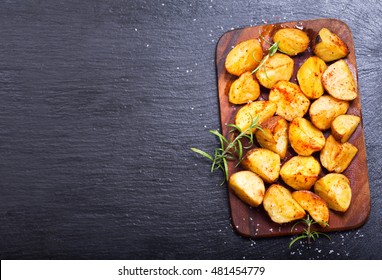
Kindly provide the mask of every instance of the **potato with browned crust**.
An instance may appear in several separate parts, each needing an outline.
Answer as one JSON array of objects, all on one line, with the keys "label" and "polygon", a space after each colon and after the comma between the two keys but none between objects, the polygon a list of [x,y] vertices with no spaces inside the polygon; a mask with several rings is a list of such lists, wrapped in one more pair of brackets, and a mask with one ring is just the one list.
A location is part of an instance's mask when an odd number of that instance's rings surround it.
[{"label": "potato with browned crust", "polygon": [[303,208],[294,200],[290,191],[284,187],[278,184],[272,184],[266,191],[263,201],[263,205],[265,210],[273,221],[280,224],[286,223],[303,218],[306,214]]},{"label": "potato with browned crust", "polygon": [[321,166],[319,162],[312,156],[294,156],[285,163],[283,165],[280,171],[280,175],[284,182],[291,187],[296,190],[309,190],[314,184],[318,178],[321,171]]},{"label": "potato with browned crust", "polygon": [[229,102],[235,104],[244,104],[250,101],[255,101],[259,97],[260,93],[260,86],[256,78],[249,72],[245,72],[237,79],[231,84],[229,93],[228,94]]},{"label": "potato with browned crust", "polygon": [[256,73],[256,76],[260,84],[266,88],[270,89],[277,82],[281,80],[285,80],[289,81],[293,75],[294,65],[294,60],[286,54],[276,53],[272,56],[267,56],[267,62],[266,60]]},{"label": "potato with browned crust", "polygon": [[312,103],[309,110],[309,114],[311,122],[315,125],[318,129],[323,130],[329,129],[333,120],[338,116],[346,113],[349,107],[349,102],[337,99],[331,96],[327,95],[323,95]]},{"label": "potato with browned crust", "polygon": [[296,28],[282,28],[275,32],[273,36],[273,42],[279,42],[278,46],[280,51],[290,56],[294,56],[305,51],[308,47],[310,42],[308,35],[303,31]]},{"label": "potato with browned crust", "polygon": [[256,174],[252,172],[247,170],[242,170],[244,171],[239,171],[230,176],[228,183],[229,188],[232,189],[235,194],[243,201],[249,205],[253,207],[257,207],[262,203],[265,192],[265,188],[263,180]]},{"label": "potato with browned crust", "polygon": [[316,55],[326,62],[331,62],[343,58],[347,56],[349,52],[347,45],[343,42],[341,38],[327,28],[323,28],[319,31],[317,39],[320,41],[313,46],[313,51],[315,55]]},{"label": "potato with browned crust", "polygon": [[305,96],[298,85],[290,82],[282,80],[277,82],[270,91],[269,96],[269,100],[277,105],[276,114],[284,118],[289,121],[291,121],[297,117],[303,117],[309,109],[310,103],[309,99]]},{"label": "potato with browned crust", "polygon": [[316,56],[313,56],[306,59],[299,69],[297,73],[297,79],[302,92],[304,93],[307,98],[312,99],[316,99],[324,94],[324,88],[322,84],[322,76],[323,72],[327,69],[327,65],[323,60]]},{"label": "potato with browned crust", "polygon": [[325,143],[325,138],[322,132],[314,126],[311,122],[304,118],[296,118],[289,124],[289,141],[292,147],[297,154],[304,156],[310,156],[315,152],[320,151],[324,147]]},{"label": "potato with browned crust", "polygon": [[314,192],[327,202],[329,208],[336,211],[345,212],[349,208],[351,201],[352,196],[352,192],[349,179],[345,175],[341,174],[334,173],[330,173],[321,178],[315,183],[314,188]]},{"label": "potato with browned crust", "polygon": [[261,147],[266,148],[278,154],[282,160],[285,158],[288,146],[288,122],[283,118],[279,116],[273,116],[262,122],[261,126],[261,130],[257,130],[255,134],[256,139]]},{"label": "potato with browned crust", "polygon": [[225,63],[225,68],[229,73],[234,75],[239,76],[245,72],[254,70],[259,64],[263,56],[263,52],[262,47],[260,43],[257,39],[249,39],[238,44],[229,52],[226,58]]},{"label": "potato with browned crust", "polygon": [[331,124],[331,130],[332,134],[336,140],[342,143],[344,143],[348,141],[358,126],[361,120],[359,116],[353,115],[340,115],[335,118]]},{"label": "potato with browned crust", "polygon": [[306,190],[302,190],[298,191],[292,192],[292,196],[304,210],[308,212],[311,217],[322,227],[326,227],[328,226],[330,214],[328,205],[327,205],[326,201],[316,194],[310,191]]}]

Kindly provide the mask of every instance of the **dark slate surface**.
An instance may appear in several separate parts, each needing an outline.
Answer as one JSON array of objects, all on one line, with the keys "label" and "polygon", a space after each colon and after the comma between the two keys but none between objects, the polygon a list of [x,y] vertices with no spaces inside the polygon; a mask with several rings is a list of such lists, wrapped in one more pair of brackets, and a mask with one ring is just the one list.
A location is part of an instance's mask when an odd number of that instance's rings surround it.
[{"label": "dark slate surface", "polygon": [[[382,258],[381,203],[381,102],[381,20],[382,5],[380,1],[363,1],[357,4],[346,1],[289,1],[281,6],[270,1],[180,1],[176,0],[150,1],[24,1],[0,1],[0,255],[2,259],[378,259]],[[214,59],[216,42],[223,33],[233,28],[286,21],[322,18],[338,18],[346,22],[353,31],[359,72],[371,191],[371,213],[367,224],[358,229],[331,234],[331,241],[322,238],[310,247],[299,245],[289,250],[290,237],[251,240],[239,236],[231,229],[226,189],[219,186],[222,178],[220,173],[210,174],[208,162],[190,152],[191,145],[210,151],[219,143],[207,130],[219,128],[216,77]]]}]

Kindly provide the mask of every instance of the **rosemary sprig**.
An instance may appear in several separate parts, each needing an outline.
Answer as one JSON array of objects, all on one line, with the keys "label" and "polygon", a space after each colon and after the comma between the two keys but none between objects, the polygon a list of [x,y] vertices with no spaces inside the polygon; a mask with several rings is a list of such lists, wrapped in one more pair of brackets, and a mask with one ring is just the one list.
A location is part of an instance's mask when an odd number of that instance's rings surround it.
[{"label": "rosemary sprig", "polygon": [[[311,219],[309,215],[308,214],[306,219],[302,219],[294,224],[291,229],[292,232],[293,230],[297,224],[304,223],[306,226],[302,234],[296,237],[290,242],[289,247],[290,249],[293,245],[293,244],[299,240],[303,239],[307,239],[308,244],[311,244],[312,239],[314,241],[321,236],[324,236],[330,240],[330,238],[328,234],[320,232],[314,231],[311,229],[312,225],[319,223],[317,222],[312,219]],[[324,222],[325,226],[329,226],[328,224]]]},{"label": "rosemary sprig", "polygon": [[[225,177],[225,181],[228,181],[228,161],[238,160],[236,167],[239,165],[243,157],[243,150],[248,149],[253,146],[254,141],[254,137],[253,130],[262,128],[258,124],[259,117],[257,115],[256,119],[251,117],[251,122],[248,128],[243,130],[235,124],[228,124],[228,126],[234,128],[228,132],[231,136],[230,140],[224,137],[221,133],[216,130],[210,130],[210,132],[219,138],[220,143],[220,147],[215,149],[213,155],[211,155],[199,149],[195,148],[191,148],[191,150],[207,158],[212,161],[211,168],[211,173],[220,168],[223,172]],[[241,141],[246,138],[249,140],[248,145],[245,147]],[[236,137],[234,136],[237,131],[239,133]]]},{"label": "rosemary sprig", "polygon": [[[268,60],[271,57],[279,50],[279,44],[280,42],[278,41],[274,43],[273,44],[268,41],[260,34],[259,33],[259,37],[264,41],[270,45],[271,45],[268,49],[268,54],[265,56],[263,58],[260,62],[258,66],[252,71],[252,75],[253,74],[263,67],[264,65]],[[254,56],[253,57],[254,59]]]}]

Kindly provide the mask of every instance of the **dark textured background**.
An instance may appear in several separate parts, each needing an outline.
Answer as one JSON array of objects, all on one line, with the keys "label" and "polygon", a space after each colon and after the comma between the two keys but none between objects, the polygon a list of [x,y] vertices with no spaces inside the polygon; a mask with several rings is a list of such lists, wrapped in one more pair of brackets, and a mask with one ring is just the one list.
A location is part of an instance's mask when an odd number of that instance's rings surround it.
[{"label": "dark textured background", "polygon": [[[0,2],[0,255],[4,259],[273,259],[382,259],[381,200],[381,102],[381,23],[382,3],[376,0],[351,3],[347,1],[285,1],[284,5],[268,1],[195,1],[164,0],[160,1],[32,1],[10,0]],[[240,237],[231,229],[226,189],[219,186],[223,176],[219,173],[209,174],[209,162],[190,152],[191,145],[211,152],[219,142],[207,130],[219,128],[216,76],[214,60],[216,43],[223,33],[234,28],[286,21],[322,18],[337,18],[346,22],[353,31],[358,66],[368,159],[371,199],[371,212],[369,220],[362,228],[331,234],[331,241],[322,238],[310,247],[299,245],[289,250],[290,237],[283,237],[253,240]]]}]

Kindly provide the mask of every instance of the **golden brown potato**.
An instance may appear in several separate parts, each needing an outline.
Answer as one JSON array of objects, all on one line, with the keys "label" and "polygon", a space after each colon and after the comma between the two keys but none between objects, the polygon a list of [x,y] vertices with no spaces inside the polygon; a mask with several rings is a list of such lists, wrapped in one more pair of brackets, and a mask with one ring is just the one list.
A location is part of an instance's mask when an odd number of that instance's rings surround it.
[{"label": "golden brown potato", "polygon": [[228,185],[240,199],[249,205],[255,207],[259,206],[262,203],[265,191],[264,181],[256,174],[250,171],[239,171],[230,176],[229,180]]},{"label": "golden brown potato", "polygon": [[250,72],[245,72],[236,80],[231,84],[230,90],[228,96],[230,103],[237,104],[244,104],[255,100],[259,97],[260,93],[260,86],[258,82]]},{"label": "golden brown potato", "polygon": [[[251,123],[257,116],[259,117],[258,122],[260,125],[265,119],[269,118],[275,114],[276,110],[276,105],[268,101],[258,100],[260,101],[255,101],[245,105],[239,109],[235,117],[235,124],[243,131],[249,128]],[[254,133],[257,129],[253,129],[252,132]]]},{"label": "golden brown potato", "polygon": [[288,144],[288,122],[283,118],[279,116],[273,116],[262,122],[261,126],[262,130],[257,130],[255,134],[256,138],[258,142],[261,147],[266,148],[278,154],[281,159],[285,158],[287,150]]},{"label": "golden brown potato", "polygon": [[277,184],[272,184],[266,191],[263,201],[263,205],[265,210],[273,221],[280,224],[289,222],[303,218],[305,216],[305,212],[303,208],[293,199],[292,195],[289,190],[282,186]]},{"label": "golden brown potato", "polygon": [[330,173],[321,178],[315,183],[314,188],[314,192],[327,202],[329,208],[337,211],[344,212],[349,208],[352,196],[352,192],[349,179],[343,174]]},{"label": "golden brown potato", "polygon": [[322,132],[318,129],[309,121],[303,118],[296,118],[290,123],[289,128],[289,140],[292,147],[297,154],[304,156],[309,156],[313,153],[319,151],[324,147],[325,143],[325,138]]},{"label": "golden brown potato", "polygon": [[311,99],[316,99],[324,94],[324,89],[322,83],[322,76],[323,72],[327,69],[327,65],[323,60],[316,56],[312,56],[307,59],[302,65],[299,69],[297,73],[297,79],[301,89],[305,96]]},{"label": "golden brown potato", "polygon": [[320,153],[320,159],[322,166],[326,168],[328,171],[332,172],[341,173],[348,167],[359,150],[354,146],[348,142],[342,143],[337,142],[331,134],[327,139],[324,147]]},{"label": "golden brown potato", "polygon": [[318,34],[318,39],[321,41],[315,45],[313,49],[314,54],[316,55],[326,62],[337,60],[343,58],[347,56],[349,52],[349,50],[345,43],[335,34],[326,28],[322,28]]},{"label": "golden brown potato", "polygon": [[287,55],[279,53],[275,53],[274,55],[269,57],[262,67],[256,72],[256,76],[260,84],[266,88],[270,89],[277,81],[281,80],[285,80],[289,81],[292,76],[294,67],[294,60]]},{"label": "golden brown potato", "polygon": [[304,190],[299,191],[292,192],[292,196],[304,210],[308,212],[313,219],[322,227],[328,226],[330,213],[329,212],[329,208],[325,200],[321,198],[321,197],[310,191]]},{"label": "golden brown potato", "polygon": [[311,121],[315,126],[321,130],[325,130],[330,128],[333,120],[338,116],[346,113],[349,107],[349,103],[346,101],[339,100],[332,97],[328,95],[324,95],[319,98],[313,102],[309,110],[309,113]]},{"label": "golden brown potato", "polygon": [[225,65],[226,70],[231,74],[239,76],[245,72],[254,70],[257,67],[263,56],[263,51],[261,45],[259,41],[255,39],[250,39],[240,43],[233,48],[228,54],[226,58]]},{"label": "golden brown potato", "polygon": [[356,129],[361,120],[360,117],[353,115],[338,115],[333,121],[331,125],[331,130],[332,134],[336,140],[342,143],[344,143],[348,141]]},{"label": "golden brown potato", "polygon": [[280,166],[280,157],[278,154],[271,151],[267,149],[261,148],[254,148],[247,152],[246,156],[243,159],[241,163],[244,168],[249,170],[255,173],[261,177],[266,183],[271,183],[277,180],[279,176]]},{"label": "golden brown potato", "polygon": [[310,41],[308,35],[304,31],[294,28],[284,28],[280,29],[274,34],[273,39],[274,42],[279,42],[279,50],[284,53],[290,56],[294,56],[305,51],[308,47]]},{"label": "golden brown potato", "polygon": [[281,177],[285,183],[296,190],[309,190],[314,184],[318,178],[321,171],[321,166],[319,162],[312,156],[294,156],[289,160],[281,167],[280,174]]},{"label": "golden brown potato", "polygon": [[358,95],[357,91],[357,87],[351,71],[350,70],[347,64],[344,60],[339,60],[329,66],[324,72],[322,76],[322,82],[325,89],[330,95],[338,99],[343,100],[348,100],[346,101],[354,100]]},{"label": "golden brown potato", "polygon": [[277,82],[272,88],[269,94],[269,100],[277,105],[276,114],[290,121],[297,117],[303,117],[309,109],[310,103],[309,99],[305,96],[298,85],[287,81],[282,80]]}]

